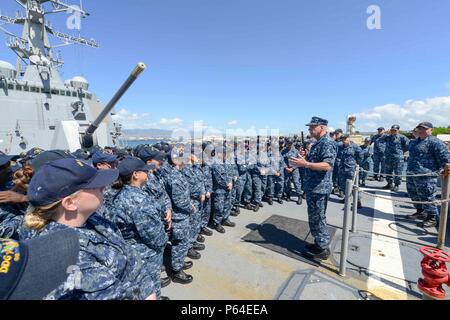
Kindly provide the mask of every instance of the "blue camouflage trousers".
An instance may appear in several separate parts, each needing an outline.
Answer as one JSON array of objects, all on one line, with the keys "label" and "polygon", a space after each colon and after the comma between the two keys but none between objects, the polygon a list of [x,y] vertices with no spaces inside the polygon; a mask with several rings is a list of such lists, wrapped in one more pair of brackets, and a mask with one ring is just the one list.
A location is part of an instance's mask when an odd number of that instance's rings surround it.
[{"label": "blue camouflage trousers", "polygon": [[213,222],[216,224],[222,224],[222,222],[226,220],[230,216],[231,212],[231,193],[228,192],[224,190],[218,190],[214,192],[212,201],[213,203]]},{"label": "blue camouflage trousers", "polygon": [[150,256],[142,259],[144,264],[144,269],[150,276],[150,277],[154,284],[158,300],[160,299],[161,295],[161,267],[163,263],[163,251],[159,252],[152,251]]},{"label": "blue camouflage trousers", "polygon": [[249,174],[246,172],[242,174],[241,174],[237,180],[236,183],[236,203],[238,204],[242,202],[244,193],[245,185],[246,185],[249,178]]},{"label": "blue camouflage trousers", "polygon": [[200,232],[201,228],[202,219],[203,203],[197,200],[192,200],[195,206],[198,210],[194,213],[189,216],[190,224],[190,238],[191,246],[195,243]]},{"label": "blue camouflage trousers", "polygon": [[[300,196],[303,194],[300,173],[301,172],[297,169],[291,173],[289,173],[285,171],[284,176],[284,191],[287,195],[288,197],[295,196]],[[294,190],[292,190],[291,185],[292,183],[294,187]]]},{"label": "blue camouflage trousers", "polygon": [[203,205],[201,215],[201,228],[206,228],[210,221],[211,215],[211,207],[212,203],[211,198],[207,199],[206,199]]},{"label": "blue camouflage trousers", "polygon": [[255,173],[256,174],[251,174],[252,185],[253,191],[253,203],[257,204],[262,202],[263,195],[267,185],[267,177],[263,176],[259,174]]},{"label": "blue camouflage trousers", "polygon": [[306,193],[308,217],[309,221],[309,225],[311,233],[315,240],[315,244],[322,249],[326,249],[329,248],[331,240],[330,234],[327,226],[326,215],[327,206],[328,202],[329,194]]},{"label": "blue camouflage trousers", "polygon": [[186,217],[185,219],[181,220],[172,220],[172,233],[170,241],[172,245],[171,256],[171,265],[172,269],[176,272],[180,271],[183,268],[185,259],[187,255],[188,251],[191,247],[190,236],[190,218]]},{"label": "blue camouflage trousers", "polygon": [[382,153],[374,153],[373,158],[374,165],[373,172],[377,175],[385,173],[385,155]]},{"label": "blue camouflage trousers", "polygon": [[[369,171],[371,166],[371,161],[365,161],[361,166],[363,170]],[[368,176],[368,173],[366,172],[360,172],[360,182],[364,184]]]},{"label": "blue camouflage trousers", "polygon": [[[341,169],[339,172],[339,188],[345,195],[346,189],[346,182],[347,180],[351,180],[353,181],[355,175],[355,171],[346,171]],[[358,193],[358,200],[362,199],[361,198],[361,193]]]},{"label": "blue camouflage trousers", "polygon": [[333,169],[332,179],[333,183],[333,187],[338,187],[339,185],[339,160],[337,159],[336,158],[335,163]]},{"label": "blue camouflage trousers", "polygon": [[249,172],[248,174],[246,184],[245,183],[243,194],[243,203],[247,204],[252,202],[254,190],[253,189],[253,177]]},{"label": "blue camouflage trousers", "polygon": [[283,193],[284,187],[284,178],[282,174],[281,175],[277,177],[278,176],[272,175],[268,176],[266,192],[265,191],[265,196],[268,198],[281,198]]},{"label": "blue camouflage trousers", "polygon": [[[437,190],[437,178],[431,177],[407,177],[407,191],[412,201],[431,202],[436,200],[435,194]],[[422,210],[430,216],[439,217],[439,211],[437,206],[432,204],[420,205],[422,204],[414,204],[414,207],[418,210]]]},{"label": "blue camouflage trousers", "polygon": [[[401,175],[402,173],[404,163],[403,158],[390,158],[385,160],[385,169],[384,173],[389,174]],[[386,179],[389,184],[390,184],[394,183],[396,186],[400,186],[402,181],[402,177],[395,177],[387,176]]]}]

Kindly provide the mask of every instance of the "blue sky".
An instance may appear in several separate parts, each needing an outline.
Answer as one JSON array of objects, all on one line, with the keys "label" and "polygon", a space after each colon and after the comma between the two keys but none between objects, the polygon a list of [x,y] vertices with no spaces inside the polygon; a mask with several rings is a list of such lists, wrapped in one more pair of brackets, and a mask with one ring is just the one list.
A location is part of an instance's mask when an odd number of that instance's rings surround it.
[{"label": "blue sky", "polygon": [[[188,127],[194,120],[203,120],[206,126],[222,129],[229,127],[250,128],[277,128],[284,132],[304,131],[304,125],[314,114],[327,118],[333,127],[341,127],[348,114],[358,114],[360,128],[369,130],[379,125],[391,125],[396,121],[407,128],[417,121],[430,120],[439,125],[450,124],[450,2],[446,0],[398,0],[392,1],[370,0],[282,0],[278,1],[234,0],[129,0],[125,1],[83,0],[84,6],[92,15],[82,21],[82,36],[95,38],[101,45],[100,50],[74,46],[61,49],[66,63],[63,69],[65,79],[81,73],[90,81],[92,90],[106,103],[137,62],[144,61],[149,68],[116,107],[126,127],[159,128]],[[382,30],[369,30],[366,25],[368,5],[377,4],[381,10]],[[11,15],[19,8],[13,0],[1,0],[0,10]],[[64,24],[67,15],[49,16],[62,32],[69,32]],[[14,61],[14,55],[3,47],[0,51],[0,60]],[[66,0],[77,5],[77,0]]]}]

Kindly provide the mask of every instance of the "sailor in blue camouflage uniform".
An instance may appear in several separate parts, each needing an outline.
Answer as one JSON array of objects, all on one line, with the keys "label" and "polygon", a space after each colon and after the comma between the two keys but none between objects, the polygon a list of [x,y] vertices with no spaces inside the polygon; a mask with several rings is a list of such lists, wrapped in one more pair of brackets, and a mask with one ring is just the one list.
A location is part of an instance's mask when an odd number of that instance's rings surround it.
[{"label": "sailor in blue camouflage uniform", "polygon": [[[400,129],[400,125],[393,125],[391,129],[391,134],[381,138],[386,144],[386,149],[385,153],[386,157],[385,162],[385,172],[383,173],[390,174],[386,176],[387,184],[383,189],[386,190],[390,190],[395,192],[399,191],[399,187],[401,184],[402,178],[399,176],[403,174],[404,158],[404,153],[408,151],[409,139],[405,136],[399,133]],[[395,177],[389,176],[393,174],[397,175]]]},{"label": "sailor in blue camouflage uniform", "polygon": [[269,171],[268,176],[266,193],[265,195],[267,199],[268,204],[271,205],[273,204],[273,198],[281,204],[283,203],[282,196],[284,185],[284,178],[283,174],[284,168],[285,163],[283,158],[279,154],[275,154],[269,151]]},{"label": "sailor in blue camouflage uniform", "polygon": [[22,222],[26,209],[27,205],[23,206],[22,204],[12,203],[10,197],[7,197],[7,194],[17,195],[12,189],[14,188],[14,184],[12,180],[12,176],[11,161],[17,160],[19,156],[8,156],[3,153],[0,153],[0,192],[2,198],[0,202],[0,238],[7,238],[17,240],[21,240],[18,231]]},{"label": "sailor in blue camouflage uniform", "polygon": [[238,166],[236,160],[236,155],[234,149],[234,145],[232,149],[228,146],[226,150],[227,155],[226,166],[230,176],[232,177],[233,187],[231,193],[231,208],[229,214],[226,218],[230,215],[235,216],[239,216],[238,208],[240,201],[238,198],[238,188],[237,181],[239,177],[239,173]]},{"label": "sailor in blue camouflage uniform", "polygon": [[99,215],[94,214],[96,209],[103,203],[102,189],[117,179],[118,175],[118,170],[97,170],[76,159],[63,159],[50,162],[43,166],[34,176],[29,186],[28,195],[31,205],[25,218],[25,225],[35,232],[34,237],[45,235],[72,227],[79,235],[80,250],[77,265],[70,269],[68,279],[45,298],[56,300],[133,300],[156,299],[155,288],[150,276],[145,270],[138,252],[128,245],[113,224]]},{"label": "sailor in blue camouflage uniform", "polygon": [[243,149],[238,148],[237,153],[237,158],[239,177],[237,183],[237,198],[240,199],[240,203],[248,210],[254,210],[250,203],[251,201],[252,185],[249,165],[248,160],[248,146],[246,142]]},{"label": "sailor in blue camouflage uniform", "polygon": [[[356,144],[351,141],[349,135],[344,135],[342,138],[342,146],[341,146],[338,154],[339,160],[339,187],[343,197],[346,190],[346,180],[354,180],[357,165],[361,163],[362,159],[362,149]],[[361,202],[359,197],[358,200],[358,208],[362,208]],[[342,199],[342,203],[344,203],[346,199]]]},{"label": "sailor in blue camouflage uniform", "polygon": [[255,184],[258,184],[253,182],[253,178],[257,169],[257,149],[255,145],[249,141],[246,147],[246,165],[248,174],[247,181],[244,187],[243,198],[243,202],[246,207],[246,209],[250,210],[254,210],[256,213],[260,209],[259,205],[254,204],[253,200],[255,196]]},{"label": "sailor in blue camouflage uniform", "polygon": [[312,147],[308,155],[303,150],[301,156],[290,161],[293,166],[302,167],[306,168],[305,175],[305,188],[308,210],[309,224],[311,233],[315,240],[315,244],[307,244],[305,254],[315,259],[327,260],[330,255],[329,247],[331,239],[326,220],[326,212],[328,200],[332,190],[332,173],[336,155],[335,145],[327,132],[328,121],[318,117],[313,117],[309,125],[308,123],[310,135],[318,141]]},{"label": "sailor in blue camouflage uniform", "polygon": [[194,278],[183,271],[188,268],[185,259],[191,246],[190,235],[190,216],[198,210],[191,201],[191,194],[189,184],[186,178],[181,171],[184,165],[183,153],[174,147],[168,155],[168,163],[172,168],[166,171],[168,175],[164,177],[165,188],[170,198],[173,212],[172,217],[172,233],[170,239],[172,245],[170,258],[171,262],[171,275],[172,281],[183,284],[189,284]]},{"label": "sailor in blue camouflage uniform", "polygon": [[220,233],[225,233],[223,226],[231,227],[235,227],[235,224],[226,217],[231,209],[231,193],[233,186],[232,178],[226,164],[226,153],[222,146],[221,148],[216,148],[216,161],[212,166],[213,188],[213,215],[211,227],[213,229]]},{"label": "sailor in blue camouflage uniform", "polygon": [[267,182],[267,171],[268,159],[263,147],[259,143],[259,136],[258,138],[257,151],[256,155],[255,164],[250,172],[252,181],[253,198],[252,203],[255,207],[263,207],[262,201],[263,197],[263,192],[265,189]]},{"label": "sailor in blue camouflage uniform", "polygon": [[[299,151],[294,146],[294,142],[295,142],[292,138],[288,138],[287,142],[287,146],[282,152],[282,156],[285,162],[284,175],[284,188],[285,196],[286,200],[290,201],[292,195],[297,197],[297,204],[300,205],[302,204],[302,194],[303,194],[299,168],[292,167],[289,162],[289,159],[298,157]],[[292,191],[291,185],[295,188]]]},{"label": "sailor in blue camouflage uniform", "polygon": [[374,167],[373,171],[375,174],[374,179],[383,182],[384,180],[383,174],[385,171],[385,153],[386,151],[385,128],[381,127],[378,130],[378,134],[372,137],[371,142],[374,147],[373,159],[374,163]]},{"label": "sailor in blue camouflage uniform", "polygon": [[214,151],[214,147],[212,143],[202,143],[202,149],[203,151],[201,168],[203,175],[203,181],[205,188],[206,194],[206,198],[202,209],[201,228],[201,234],[207,236],[212,236],[213,232],[207,228],[210,222],[212,209],[213,185],[212,170],[211,166],[213,159]]},{"label": "sailor in blue camouflage uniform", "polygon": [[127,244],[134,248],[139,253],[144,264],[144,269],[151,277],[156,289],[157,298],[161,299],[161,291],[160,272],[163,261],[163,252],[168,240],[161,217],[161,214],[155,205],[155,203],[142,188],[147,183],[148,177],[148,172],[154,169],[155,165],[146,165],[141,159],[133,157],[127,157],[120,163],[118,167],[120,175],[121,187],[112,204],[112,207],[108,208],[110,220],[116,224]]},{"label": "sailor in blue camouflage uniform", "polygon": [[[340,190],[339,189],[339,157],[336,157],[336,161],[333,168],[333,178],[332,176],[333,182],[333,189],[334,194],[339,194]],[[343,131],[342,129],[338,129],[334,132],[334,136],[333,143],[335,147],[336,151],[337,155],[342,145],[342,141]]]},{"label": "sailor in blue camouflage uniform", "polygon": [[196,209],[195,213],[190,215],[190,242],[191,246],[187,256],[192,259],[200,259],[201,255],[197,251],[206,249],[204,245],[197,242],[197,239],[200,234],[202,213],[203,207],[206,197],[206,189],[205,189],[203,173],[200,168],[199,159],[194,154],[190,154],[190,163],[186,164],[182,169],[182,172],[189,184],[190,194],[190,198]]},{"label": "sailor in blue camouflage uniform", "polygon": [[[370,138],[366,138],[363,145],[361,147],[362,153],[361,168],[366,171],[370,171],[371,168],[373,164],[372,153],[371,140]],[[366,180],[368,176],[367,172],[362,171],[360,174],[360,186],[365,187],[366,185]]]},{"label": "sailor in blue camouflage uniform", "polygon": [[[407,175],[430,174],[432,176],[410,177],[407,178],[407,188],[409,196],[413,201],[426,202],[431,202],[435,201],[435,194],[437,190],[437,183],[440,171],[445,168],[445,164],[450,163],[450,154],[447,147],[444,142],[432,136],[434,126],[428,122],[423,122],[416,127],[418,138],[410,141],[409,148],[410,155],[408,160],[407,169]],[[417,212],[409,217],[411,219],[425,220],[419,224],[419,227],[425,228],[436,227],[438,226],[439,211],[436,205],[432,204],[425,205],[415,204]]]}]

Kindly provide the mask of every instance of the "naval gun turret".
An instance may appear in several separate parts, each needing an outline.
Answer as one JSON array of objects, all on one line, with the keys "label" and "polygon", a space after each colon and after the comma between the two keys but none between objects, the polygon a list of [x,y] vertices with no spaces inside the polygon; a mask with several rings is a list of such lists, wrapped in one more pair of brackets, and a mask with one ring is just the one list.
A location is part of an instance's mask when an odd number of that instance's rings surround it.
[{"label": "naval gun turret", "polygon": [[95,120],[96,121],[92,122],[85,132],[85,133],[81,135],[80,140],[81,146],[86,149],[92,148],[96,143],[94,134],[98,128],[101,122],[103,122],[120,99],[123,95],[130,87],[139,76],[146,68],[145,63],[139,62],[128,78],[123,84],[110,101],[105,107]]}]

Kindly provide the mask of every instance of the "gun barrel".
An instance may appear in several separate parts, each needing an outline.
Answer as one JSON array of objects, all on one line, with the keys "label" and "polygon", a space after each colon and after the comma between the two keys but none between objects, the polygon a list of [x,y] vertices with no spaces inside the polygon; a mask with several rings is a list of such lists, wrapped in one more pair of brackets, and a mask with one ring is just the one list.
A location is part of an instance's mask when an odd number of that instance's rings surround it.
[{"label": "gun barrel", "polygon": [[93,135],[102,121],[104,120],[124,94],[139,76],[146,68],[146,66],[143,62],[139,62],[128,78],[123,84],[106,106],[101,113],[89,127],[86,131],[85,137],[89,137]]}]

